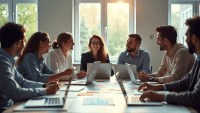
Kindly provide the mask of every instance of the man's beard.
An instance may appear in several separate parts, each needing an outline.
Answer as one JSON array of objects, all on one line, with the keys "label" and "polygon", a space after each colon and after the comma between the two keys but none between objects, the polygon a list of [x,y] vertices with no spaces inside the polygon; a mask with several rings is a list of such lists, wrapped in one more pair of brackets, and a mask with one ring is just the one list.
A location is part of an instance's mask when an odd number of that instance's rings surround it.
[{"label": "man's beard", "polygon": [[[126,50],[128,52],[132,52],[136,50],[136,46],[133,48],[132,49],[129,45]],[[128,49],[129,46],[130,49]]]},{"label": "man's beard", "polygon": [[[160,47],[160,51],[166,50],[165,49],[166,45],[163,43],[161,43]],[[162,48],[161,46],[162,44]]]},{"label": "man's beard", "polygon": [[191,39],[192,38],[190,38],[188,46],[188,51],[190,54],[194,54],[195,50],[196,52],[196,47],[192,44]]}]

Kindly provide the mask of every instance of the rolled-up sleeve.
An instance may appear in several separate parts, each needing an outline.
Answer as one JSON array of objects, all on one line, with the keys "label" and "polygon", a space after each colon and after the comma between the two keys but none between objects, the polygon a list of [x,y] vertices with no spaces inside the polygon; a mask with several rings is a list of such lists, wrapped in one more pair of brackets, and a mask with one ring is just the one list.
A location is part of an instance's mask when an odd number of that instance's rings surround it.
[{"label": "rolled-up sleeve", "polygon": [[147,52],[146,52],[142,55],[144,55],[144,61],[142,65],[142,71],[148,74],[151,74],[151,58],[149,53]]},{"label": "rolled-up sleeve", "polygon": [[[2,58],[0,61],[0,80],[1,93],[2,91],[8,97],[14,100],[14,101],[18,101],[19,100],[31,98],[37,96],[41,96],[46,94],[46,90],[43,88],[31,88],[34,87],[40,87],[41,85],[41,83],[37,83],[28,81],[29,80],[22,79],[23,77],[14,69],[12,69],[12,66],[7,62],[9,61],[2,61]],[[19,85],[18,83],[19,81]],[[29,88],[26,88],[27,87]]]},{"label": "rolled-up sleeve", "polygon": [[35,58],[32,54],[28,54],[24,56],[23,61],[23,63],[22,61],[24,67],[27,74],[26,76],[28,76],[32,79],[31,80],[38,82],[40,82],[47,83],[49,79],[50,75],[51,74],[42,74],[42,73],[37,65],[37,62]]}]

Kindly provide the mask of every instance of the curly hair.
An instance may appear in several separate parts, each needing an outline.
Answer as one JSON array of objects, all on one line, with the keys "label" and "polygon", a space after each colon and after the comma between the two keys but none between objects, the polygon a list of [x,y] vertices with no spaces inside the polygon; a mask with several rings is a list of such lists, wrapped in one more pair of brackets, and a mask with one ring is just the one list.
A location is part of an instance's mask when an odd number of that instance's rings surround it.
[{"label": "curly hair", "polygon": [[105,63],[108,58],[108,54],[106,52],[105,44],[103,38],[101,36],[97,35],[92,35],[92,36],[89,40],[88,47],[88,51],[90,51],[91,53],[92,49],[91,47],[92,39],[97,38],[100,40],[100,49],[98,50],[97,57],[97,61],[101,61],[101,63]]},{"label": "curly hair", "polygon": [[199,33],[200,29],[200,17],[199,16],[195,16],[195,17],[187,19],[185,23],[188,27],[189,25],[190,30],[189,28],[189,31],[188,31],[190,35],[191,35],[195,34],[197,38],[199,38],[200,40],[200,31]]}]

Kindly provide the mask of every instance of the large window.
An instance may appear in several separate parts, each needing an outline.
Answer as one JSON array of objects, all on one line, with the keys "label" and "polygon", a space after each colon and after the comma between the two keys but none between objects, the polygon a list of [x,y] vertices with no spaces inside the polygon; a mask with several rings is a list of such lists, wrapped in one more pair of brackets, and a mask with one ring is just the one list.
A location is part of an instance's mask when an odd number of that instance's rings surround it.
[{"label": "large window", "polygon": [[200,0],[189,1],[191,0],[169,0],[169,16],[168,14],[169,25],[175,26],[177,29],[178,36],[177,38],[177,42],[180,43],[184,44],[186,47],[187,45],[185,41],[186,37],[185,34],[187,27],[185,24],[185,23],[188,18],[192,18],[195,15],[199,15],[199,10],[200,12],[199,6],[200,2],[197,2]]},{"label": "large window", "polygon": [[75,0],[75,25],[74,30],[75,44],[74,57],[74,62],[80,62],[81,56],[81,54],[88,51],[88,45],[89,39],[94,33],[103,37],[106,45],[107,51],[109,55],[110,61],[115,62],[116,62],[118,57],[120,53],[126,49],[126,41],[128,37],[128,34],[133,33],[133,25],[134,27],[133,20],[133,0]]},{"label": "large window", "polygon": [[38,15],[37,11],[38,1],[36,0],[0,0],[0,28],[6,22],[15,22],[24,26],[26,30],[26,36],[27,40],[29,39],[32,34],[36,32],[38,28],[37,15]]}]

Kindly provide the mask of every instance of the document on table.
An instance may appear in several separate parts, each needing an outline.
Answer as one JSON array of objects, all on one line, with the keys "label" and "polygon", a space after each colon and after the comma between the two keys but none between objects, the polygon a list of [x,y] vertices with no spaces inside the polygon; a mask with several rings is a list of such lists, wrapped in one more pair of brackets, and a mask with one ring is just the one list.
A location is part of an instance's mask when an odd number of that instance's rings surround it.
[{"label": "document on table", "polygon": [[[72,86],[71,84],[69,91],[78,92],[85,88],[85,86]],[[61,91],[66,91],[67,86],[66,87],[62,87],[58,90]]]},{"label": "document on table", "polygon": [[83,105],[105,105],[114,106],[115,104],[112,98],[84,98]]},{"label": "document on table", "polygon": [[[143,91],[139,91],[136,89],[134,89],[133,94],[136,95],[142,95],[143,93]],[[167,94],[170,92],[168,91],[152,91],[154,92]]]}]

